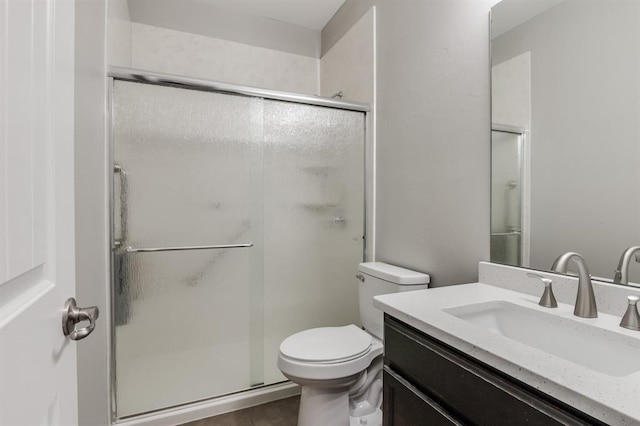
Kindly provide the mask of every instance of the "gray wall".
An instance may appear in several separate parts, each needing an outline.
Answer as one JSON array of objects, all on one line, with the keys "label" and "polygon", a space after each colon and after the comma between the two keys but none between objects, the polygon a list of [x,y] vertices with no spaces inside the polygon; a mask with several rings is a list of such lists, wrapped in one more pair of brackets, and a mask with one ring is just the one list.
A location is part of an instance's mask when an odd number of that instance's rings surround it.
[{"label": "gray wall", "polygon": [[204,1],[200,2],[183,2],[178,8],[176,0],[137,0],[129,2],[130,17],[132,21],[154,26],[198,34],[214,38],[226,40],[318,58],[320,54],[320,32],[315,30],[284,22],[249,14],[237,12],[210,4]]},{"label": "gray wall", "polygon": [[[531,267],[548,270],[556,257],[565,251],[576,251],[586,257],[591,274],[612,278],[619,257],[625,248],[640,244],[640,199],[633,195],[640,180],[640,155],[638,145],[640,138],[640,24],[640,3],[636,0],[568,0],[493,40],[494,65],[527,51],[531,54]],[[633,264],[631,270],[633,282],[640,282],[640,268]]]},{"label": "gray wall", "polygon": [[477,281],[477,261],[489,259],[490,205],[490,114],[489,9],[495,1],[489,0],[370,0],[348,0],[323,31],[322,38],[328,49],[373,3],[377,6],[377,225],[376,260],[390,263],[430,273],[435,286]]},{"label": "gray wall", "polygon": [[79,425],[108,425],[109,417],[107,378],[107,339],[109,316],[107,309],[108,273],[108,243],[106,239],[107,227],[107,210],[105,202],[105,121],[106,101],[105,72],[106,2],[102,0],[85,0],[76,2],[75,111],[75,165],[76,269],[76,298],[80,306],[98,305],[100,312],[95,331],[87,338],[77,344],[78,360]]}]

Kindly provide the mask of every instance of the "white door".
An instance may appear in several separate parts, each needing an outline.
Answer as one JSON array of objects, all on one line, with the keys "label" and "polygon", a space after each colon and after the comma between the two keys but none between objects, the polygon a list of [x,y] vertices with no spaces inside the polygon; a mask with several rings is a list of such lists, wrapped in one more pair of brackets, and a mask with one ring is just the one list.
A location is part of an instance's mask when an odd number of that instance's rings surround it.
[{"label": "white door", "polygon": [[0,0],[0,425],[76,425],[77,421],[76,345],[83,343],[70,340],[62,334],[62,309],[66,299],[75,295],[74,268],[74,182],[73,170],[74,0]]}]

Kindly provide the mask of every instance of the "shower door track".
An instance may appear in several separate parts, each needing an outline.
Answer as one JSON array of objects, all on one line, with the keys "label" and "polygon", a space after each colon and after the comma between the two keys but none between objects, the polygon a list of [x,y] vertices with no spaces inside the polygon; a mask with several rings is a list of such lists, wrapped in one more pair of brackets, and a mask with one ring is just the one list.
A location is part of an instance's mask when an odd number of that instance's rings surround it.
[{"label": "shower door track", "polygon": [[347,110],[363,112],[370,112],[370,105],[361,103],[340,101],[330,98],[318,96],[312,96],[240,85],[193,78],[130,68],[114,67],[109,67],[108,76],[116,79],[182,87],[196,90],[218,92],[275,100]]}]

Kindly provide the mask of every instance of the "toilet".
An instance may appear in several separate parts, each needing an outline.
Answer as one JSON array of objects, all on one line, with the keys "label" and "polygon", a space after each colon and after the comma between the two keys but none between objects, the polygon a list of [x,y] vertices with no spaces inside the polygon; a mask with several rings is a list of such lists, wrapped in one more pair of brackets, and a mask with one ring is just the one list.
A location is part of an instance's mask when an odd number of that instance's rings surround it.
[{"label": "toilet", "polygon": [[383,423],[380,407],[382,401],[383,331],[383,313],[373,306],[373,296],[427,288],[430,281],[429,275],[379,262],[369,262],[359,264],[359,311],[364,330],[353,324],[340,327],[324,327],[305,330],[289,336],[281,343],[278,361],[279,370],[291,381],[302,386],[298,420],[298,426],[379,426]]}]

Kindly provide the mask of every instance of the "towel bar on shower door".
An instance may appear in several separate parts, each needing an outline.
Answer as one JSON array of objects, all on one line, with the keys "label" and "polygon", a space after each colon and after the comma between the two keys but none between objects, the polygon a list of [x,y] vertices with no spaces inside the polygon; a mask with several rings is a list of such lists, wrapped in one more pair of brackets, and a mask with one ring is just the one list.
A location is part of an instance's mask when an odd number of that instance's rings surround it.
[{"label": "towel bar on shower door", "polygon": [[253,247],[254,244],[251,242],[244,244],[218,245],[192,246],[164,247],[158,248],[140,248],[126,247],[125,251],[128,253],[161,252],[172,251],[204,250],[213,249],[225,249],[246,248]]}]

